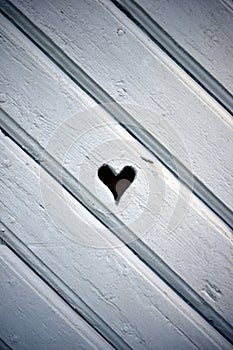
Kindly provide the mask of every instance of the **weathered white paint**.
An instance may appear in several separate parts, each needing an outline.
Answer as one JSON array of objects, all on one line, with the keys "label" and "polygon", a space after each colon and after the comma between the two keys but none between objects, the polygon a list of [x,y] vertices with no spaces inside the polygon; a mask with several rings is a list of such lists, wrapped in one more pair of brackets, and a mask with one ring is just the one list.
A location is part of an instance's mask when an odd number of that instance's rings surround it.
[{"label": "weathered white paint", "polygon": [[182,2],[178,0],[173,1],[149,0],[136,0],[137,3],[160,25],[167,31],[172,38],[187,51],[199,62],[228,90],[233,94],[233,64],[232,60],[233,52],[233,45],[232,41],[233,33],[233,12],[232,1],[226,0],[200,0],[192,1],[186,0]]},{"label": "weathered white paint", "polygon": [[[96,312],[134,349],[149,349],[160,348],[173,349],[175,344],[178,349],[231,349],[230,345],[206,322],[197,314],[182,300],[125,246],[112,249],[112,245],[119,246],[119,241],[109,231],[100,229],[100,224],[75,200],[70,195],[66,194],[67,203],[72,206],[75,212],[77,223],[76,230],[92,240],[94,236],[99,240],[105,240],[109,242],[109,247],[104,249],[98,249],[75,243],[61,233],[66,230],[67,220],[66,216],[59,230],[49,220],[47,212],[43,209],[40,188],[40,167],[10,140],[2,135],[1,140],[1,160],[2,220],[7,227],[44,263]],[[57,192],[58,187],[54,180],[48,175],[43,175],[49,190],[55,191],[58,202],[60,196]],[[89,225],[82,218],[87,218]],[[5,235],[11,235],[5,231]],[[42,284],[40,288],[44,288]]]},{"label": "weathered white paint", "polygon": [[[232,129],[232,119],[224,110],[153,43],[111,3],[105,0],[97,1],[66,1],[65,6],[63,1],[56,1],[56,5],[47,0],[40,4],[38,1],[26,2],[15,0],[13,2],[41,29],[100,85],[119,102],[131,102],[150,108],[152,113],[146,112],[140,113],[131,106],[126,107],[133,117],[138,121],[176,156],[213,192],[233,210],[232,195],[233,181],[231,175],[231,163],[233,146]],[[178,139],[182,140],[184,146],[179,145]],[[189,158],[183,155],[186,148]]]},{"label": "weathered white paint", "polygon": [[26,265],[8,248],[4,245],[0,245],[0,292],[1,296],[0,301],[0,338],[13,349],[18,350],[22,349],[27,350],[35,349],[36,350],[49,349],[53,350],[76,349],[84,350],[93,349],[113,349],[103,338],[76,313]]},{"label": "weathered white paint", "polygon": [[[54,143],[50,149],[53,155],[85,186],[101,201],[139,236],[155,252],[221,315],[232,324],[232,316],[230,305],[233,276],[231,272],[232,236],[230,230],[217,219],[199,200],[195,199],[190,192],[185,190],[178,181],[117,124],[106,125],[112,121],[103,110],[99,109],[78,116],[78,125],[73,123],[70,127],[63,124],[58,137],[59,143]],[[7,29],[4,33],[7,39],[2,55],[4,62],[6,80],[8,87],[8,97],[2,107],[29,133],[43,146],[45,147],[56,128],[69,117],[75,115],[82,108],[86,108],[95,104],[87,96],[57,69],[34,47],[8,23],[2,20]],[[97,178],[97,170],[106,161],[111,163],[118,172],[124,165],[134,165],[138,171],[136,179],[121,200],[117,207],[114,202],[111,193]],[[174,224],[174,231],[170,230],[168,226],[176,208],[177,200],[184,197],[184,203],[179,203],[181,212],[178,229]],[[67,149],[69,142],[77,141],[69,150],[64,160],[63,154]],[[109,213],[104,210],[103,214],[107,217]],[[179,197],[179,190],[183,191]],[[99,128],[98,124],[105,125]],[[189,205],[185,202],[190,199]],[[148,158],[151,162],[143,160]],[[100,213],[102,209],[97,207]],[[195,273],[192,272],[195,265]]]}]

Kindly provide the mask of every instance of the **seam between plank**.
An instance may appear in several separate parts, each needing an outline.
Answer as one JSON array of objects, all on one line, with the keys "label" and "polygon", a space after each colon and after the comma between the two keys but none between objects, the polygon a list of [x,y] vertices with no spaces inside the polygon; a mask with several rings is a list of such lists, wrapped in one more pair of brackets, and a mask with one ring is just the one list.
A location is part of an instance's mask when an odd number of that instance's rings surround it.
[{"label": "seam between plank", "polygon": [[215,78],[193,57],[182,47],[153,19],[150,16],[144,9],[133,0],[111,0],[113,4],[127,16],[131,20],[158,46],[170,57],[193,79],[210,95],[232,115],[233,113],[233,97],[229,91]]},{"label": "seam between plank", "polygon": [[13,348],[8,345],[1,337],[0,340],[0,349],[3,350],[13,350]]},{"label": "seam between plank", "polygon": [[111,329],[109,325],[98,315],[62,280],[39,258],[7,227],[4,223],[0,221],[0,235],[7,246],[35,273],[54,291],[81,317],[104,339],[115,349],[132,350],[132,349],[115,331]]},{"label": "seam between plank", "polygon": [[[60,164],[36,141],[22,128],[4,111],[0,108],[0,121],[4,132],[8,136],[35,161],[82,205],[96,218],[127,246],[138,258],[156,274],[194,310],[198,313],[223,336],[233,343],[233,327],[220,315],[197,293],[178,275],[152,250],[142,241],[138,237],[132,230],[118,219],[113,212],[111,216],[100,213],[100,208],[103,213],[108,211],[104,204],[99,201],[93,194]],[[62,184],[59,175],[63,170]]]},{"label": "seam between plank", "polygon": [[211,191],[186,167],[175,157],[154,137],[146,130],[121,106],[100,86],[89,76],[67,55],[44,33],[38,28],[20,11],[9,1],[0,0],[0,5],[1,11],[7,18],[11,20],[18,29],[22,32],[53,62],[71,79],[97,103],[102,105],[105,110],[130,134],[146,148],[151,153],[176,177],[222,220],[233,230],[233,211]]}]

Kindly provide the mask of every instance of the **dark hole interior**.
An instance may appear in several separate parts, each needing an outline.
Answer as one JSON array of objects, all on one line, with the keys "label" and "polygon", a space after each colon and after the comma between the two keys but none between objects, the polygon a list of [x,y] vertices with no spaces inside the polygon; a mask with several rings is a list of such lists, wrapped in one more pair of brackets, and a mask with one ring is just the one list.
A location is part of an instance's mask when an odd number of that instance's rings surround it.
[{"label": "dark hole interior", "polygon": [[134,180],[136,173],[134,169],[130,166],[125,166],[122,170],[118,175],[115,175],[111,168],[108,165],[104,164],[103,166],[99,168],[98,173],[98,175],[101,181],[109,188],[113,195],[115,200],[118,201],[123,194]]}]

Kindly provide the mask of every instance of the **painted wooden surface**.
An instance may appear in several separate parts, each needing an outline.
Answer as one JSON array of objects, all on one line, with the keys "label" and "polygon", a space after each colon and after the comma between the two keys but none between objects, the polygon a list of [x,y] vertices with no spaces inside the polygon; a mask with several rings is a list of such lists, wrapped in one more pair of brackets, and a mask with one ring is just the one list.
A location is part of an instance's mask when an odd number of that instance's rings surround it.
[{"label": "painted wooden surface", "polygon": [[[3,104],[3,108],[40,144],[44,147],[100,201],[107,209],[101,208],[100,204],[96,204],[99,211],[107,218],[109,211],[113,213],[159,256],[219,313],[229,322],[233,324],[231,309],[231,288],[233,277],[228,256],[232,254],[232,242],[231,231],[223,224],[197,199],[188,191],[152,156],[118,125],[112,123],[111,117],[100,108],[77,114],[80,108],[89,108],[94,106],[94,102],[61,73],[44,56],[39,62],[37,51],[29,42],[22,37],[9,23],[6,32],[9,37],[12,28],[13,32],[11,38],[13,42],[7,41],[2,56],[5,61],[5,79],[11,92],[7,101]],[[96,177],[97,171],[104,162],[108,162],[119,171],[128,163],[136,167],[138,175],[134,183],[117,207],[112,199],[112,195]],[[212,263],[206,268],[206,256]],[[194,265],[196,269],[196,276],[191,275]],[[59,214],[55,219],[59,222]],[[220,289],[220,294],[214,291]],[[143,160],[148,158],[151,162]],[[177,258],[182,254],[182,259]],[[14,65],[14,71],[10,68]],[[57,125],[59,129],[55,132]]]},{"label": "painted wooden surface", "polygon": [[8,248],[4,245],[0,245],[0,271],[1,285],[5,286],[1,288],[0,311],[0,338],[4,339],[9,348],[16,349],[78,349],[82,350],[93,349],[113,349],[100,335],[72,310],[67,306],[65,302],[40,279]]},{"label": "painted wooden surface", "polygon": [[135,0],[150,16],[170,34],[175,41],[185,49],[199,62],[228,90],[233,94],[233,64],[232,62],[233,48],[232,38],[233,34],[233,12],[232,1],[226,0],[211,0],[205,1],[201,0],[193,1],[163,1],[157,0],[153,1],[143,0]]},{"label": "painted wooden surface", "polygon": [[[23,279],[16,284],[20,294],[29,277],[32,288],[27,286],[31,301],[34,297],[51,315],[51,331],[56,332],[53,323],[56,317],[62,320],[57,322],[80,341],[81,346],[85,348],[88,336],[81,332],[90,331],[93,348],[142,349],[177,349],[230,349],[233,340],[232,295],[233,278],[232,219],[232,120],[229,107],[232,100],[230,84],[231,74],[227,74],[226,60],[231,49],[230,44],[220,52],[218,43],[212,37],[203,57],[199,58],[200,46],[183,33],[181,43],[178,38],[180,31],[177,22],[170,28],[162,17],[172,18],[172,8],[179,6],[175,1],[170,8],[163,2],[164,11],[154,11],[160,3],[137,1],[160,25],[216,79],[221,75],[220,83],[227,89],[228,106],[217,92],[212,94],[217,85],[213,85],[210,90],[195,79],[145,31],[138,25],[120,5],[121,1],[89,1],[43,2],[12,0],[16,7],[7,1],[0,1],[4,15],[0,14],[1,48],[0,95],[1,149],[1,242],[5,242],[32,268],[34,273],[20,261],[9,248],[1,245],[0,256],[8,270],[4,270],[4,278],[8,280],[10,272],[23,275]],[[135,170],[135,179],[117,203],[98,175],[98,169],[107,163],[117,175],[127,165]],[[192,22],[197,4],[189,4],[193,11],[179,7],[192,29],[197,27],[197,36],[210,35],[202,27],[202,16],[197,23]],[[205,3],[200,3],[206,16],[206,28],[213,17],[213,32],[219,20],[214,13],[216,6],[231,14],[224,4],[215,1],[207,15]],[[11,328],[17,327],[18,315],[5,288],[4,289],[9,308],[16,316]],[[221,28],[221,42],[228,45],[227,21]],[[5,327],[1,345],[9,344],[10,334]],[[216,48],[216,59],[211,58],[210,47]],[[80,320],[82,328],[73,327],[73,320]],[[23,300],[26,315],[31,313]],[[13,272],[9,261],[17,263]],[[53,293],[57,301],[50,307]],[[137,3],[126,0],[124,6]],[[50,295],[44,299],[46,287]],[[222,60],[222,70],[216,65]],[[22,348],[20,340],[15,348]],[[23,339],[23,329],[18,335]]]},{"label": "painted wooden surface", "polygon": [[[65,217],[58,229],[47,217],[47,213],[43,208],[43,202],[40,191],[40,168],[29,157],[6,137],[2,136],[1,145],[1,153],[5,162],[1,168],[3,203],[2,219],[5,225],[42,261],[57,275],[92,309],[133,349],[153,349],[155,343],[162,348],[172,349],[174,342],[179,349],[208,348],[217,349],[230,348],[228,343],[215,331],[179,297],[131,252],[107,230],[101,229],[101,224],[67,194],[66,197],[75,212],[76,220],[76,230],[86,237],[90,237],[89,242],[98,235],[98,242],[105,241],[105,248],[99,249],[81,244],[63,234],[66,230],[67,221]],[[45,174],[46,185],[49,191],[55,192],[57,201],[59,201],[59,187],[51,177]],[[10,233],[6,233],[6,240]],[[119,247],[112,250],[111,247]]]},{"label": "painted wooden surface", "polygon": [[134,118],[131,122],[137,121],[178,158],[213,192],[232,210],[232,190],[233,186],[230,163],[233,155],[232,126],[232,120],[229,114],[207,94],[166,55],[155,45],[109,1],[78,1],[72,0],[66,1],[65,6],[63,1],[56,1],[56,6],[50,1],[39,2],[35,1],[27,2],[15,0],[13,2],[43,31],[78,65],[98,83],[111,96],[117,101],[123,103],[133,103],[151,111],[143,110],[142,114],[132,106],[124,106]]}]

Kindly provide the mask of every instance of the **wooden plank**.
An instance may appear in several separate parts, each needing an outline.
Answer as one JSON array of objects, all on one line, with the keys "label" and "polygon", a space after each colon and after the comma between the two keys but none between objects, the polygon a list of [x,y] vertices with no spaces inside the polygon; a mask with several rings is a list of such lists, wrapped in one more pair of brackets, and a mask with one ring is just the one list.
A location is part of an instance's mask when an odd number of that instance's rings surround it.
[{"label": "wooden plank", "polygon": [[[67,221],[65,217],[59,229],[49,219],[48,214],[42,206],[43,201],[40,190],[41,181],[40,177],[41,171],[40,167],[20,149],[6,137],[2,136],[1,141],[1,153],[3,161],[1,166],[2,214],[2,221],[41,262],[46,265],[43,269],[46,278],[46,266],[64,282],[75,293],[114,329],[128,344],[132,349],[151,349],[155,347],[172,349],[175,343],[179,349],[201,349],[205,348],[218,349],[230,349],[230,344],[180,298],[159,278],[138,259],[127,247],[122,245],[109,231],[102,229],[101,224],[66,192],[67,204],[72,206],[76,217],[76,234],[80,233],[85,236],[90,237],[90,246],[93,238],[108,242],[108,247],[100,249],[78,243],[63,234],[66,229]],[[54,180],[48,175],[44,174],[42,181],[46,180],[48,190],[56,193],[57,201],[63,200],[57,191],[58,187]],[[6,241],[14,242],[13,235],[5,229],[1,228],[2,235]]]},{"label": "wooden plank", "polygon": [[[224,108],[231,114],[233,114],[233,97],[231,93],[208,71],[208,67],[204,67],[200,62],[190,55],[190,53],[177,43],[178,42],[162,28],[145,10],[132,0],[127,0],[123,1],[119,0],[111,0],[115,5],[131,20],[157,45],[170,57],[193,79]],[[195,32],[191,34],[195,37]]]},{"label": "wooden plank", "polygon": [[132,105],[124,107],[133,117],[138,122],[158,140],[190,170],[200,179],[203,184],[231,209],[232,218],[232,190],[233,186],[231,174],[232,145],[232,120],[229,114],[222,108],[190,78],[117,9],[109,2],[103,0],[98,2],[88,1],[78,2],[71,0],[65,3],[58,0],[55,6],[50,2],[45,1],[42,5],[37,2],[23,3],[15,0],[14,3],[70,57],[117,101],[123,103],[131,103],[147,107],[151,112],[145,110],[142,114]]},{"label": "wooden plank", "polygon": [[67,349],[76,348],[85,350],[90,349],[113,349],[107,342],[76,313],[51,289],[16,256],[7,246],[0,245],[0,267],[1,285],[0,314],[0,336],[10,348],[17,349]]},{"label": "wooden plank", "polygon": [[[159,256],[199,295],[215,310],[231,324],[232,318],[230,311],[232,277],[231,268],[232,235],[230,230],[223,224],[198,200],[177,181],[164,167],[138,144],[118,124],[111,125],[112,121],[101,108],[81,114],[66,124],[65,121],[74,115],[82,108],[87,107],[90,99],[64,75],[21,35],[12,26],[7,24],[8,29],[5,38],[10,34],[11,40],[7,42],[6,49],[1,56],[9,63],[9,70],[6,71],[9,93],[7,101],[2,105],[24,129],[43,146],[47,146],[54,157],[63,164],[75,177],[79,176],[79,181],[124,223],[134,231],[148,247]],[[105,162],[113,159],[120,160],[112,164],[118,171],[129,162],[138,169],[138,177],[117,207],[113,201],[110,193],[96,177],[98,168]],[[110,211],[104,209],[94,202],[98,215],[107,220]],[[54,142],[48,144],[50,138],[61,123],[63,123],[56,136]],[[85,243],[85,235],[80,237],[81,242]],[[178,216],[178,221],[170,221]],[[191,273],[195,265],[195,275]],[[14,65],[14,74],[11,74],[12,68]],[[183,259],[176,258],[182,254]],[[163,207],[162,216],[159,210]],[[130,201],[133,205],[129,206]]]},{"label": "wooden plank", "polygon": [[141,6],[150,16],[158,24],[181,46],[214,76],[225,88],[229,90],[232,95],[233,91],[233,65],[232,61],[233,51],[233,45],[232,41],[233,33],[233,28],[232,24],[233,18],[233,14],[232,2],[227,0],[215,0],[207,1],[199,0],[191,2],[187,0],[181,2],[177,0],[170,2],[157,0],[155,1],[139,0],[134,1]]}]

